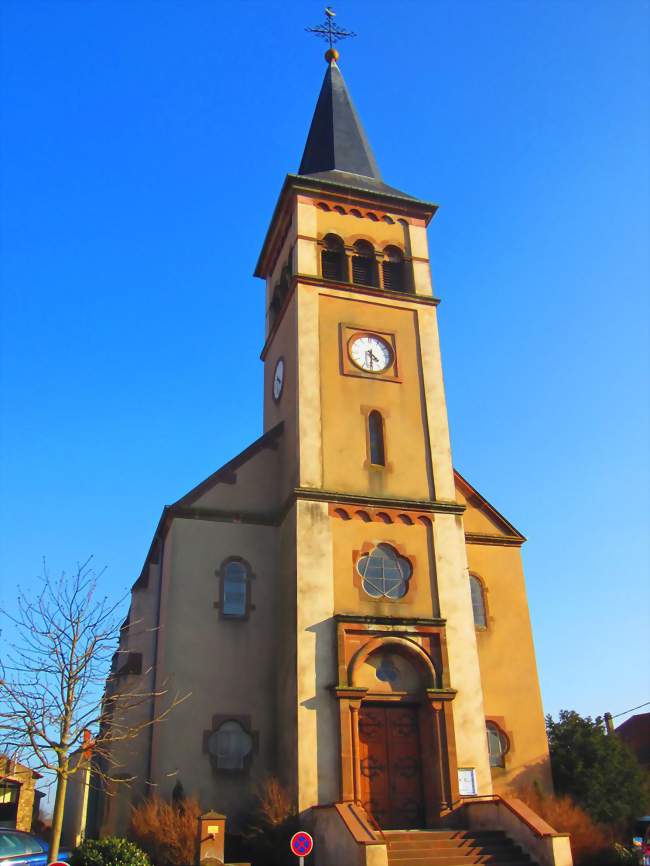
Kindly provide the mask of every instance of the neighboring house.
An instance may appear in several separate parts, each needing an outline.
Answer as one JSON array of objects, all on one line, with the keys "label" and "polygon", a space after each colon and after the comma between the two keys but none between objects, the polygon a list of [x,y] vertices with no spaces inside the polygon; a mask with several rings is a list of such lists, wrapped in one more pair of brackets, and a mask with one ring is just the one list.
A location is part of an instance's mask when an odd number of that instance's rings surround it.
[{"label": "neighboring house", "polygon": [[646,770],[650,771],[650,712],[646,713],[638,714],[632,716],[618,726],[615,730],[616,735],[620,737],[635,754],[639,762]]},{"label": "neighboring house", "polygon": [[4,755],[0,755],[0,826],[16,828],[20,830],[30,831],[34,820],[38,818],[40,799],[45,795],[35,789],[36,781],[43,777],[39,773],[11,759]]},{"label": "neighboring house", "polygon": [[[384,184],[333,53],[329,61],[298,175],[287,175],[255,269],[266,285],[263,436],[163,512],[143,568],[133,587],[129,616],[123,627],[109,690],[192,692],[189,698],[139,740],[114,747],[114,765],[137,781],[105,797],[99,819],[103,833],[125,833],[131,802],[154,790],[168,799],[177,780],[207,808],[228,814],[231,828],[246,818],[256,785],[271,774],[280,778],[306,822],[329,804],[355,803],[381,828],[434,827],[456,819],[455,810],[479,796],[516,795],[534,784],[551,791],[550,765],[521,557],[522,534],[453,468],[426,228],[438,207]],[[228,371],[238,358],[218,356],[220,320],[216,305],[214,343],[196,350],[197,364],[214,356],[221,397],[226,400]],[[399,135],[399,103],[390,98],[383,136]],[[165,708],[163,697],[139,708],[131,723],[142,724]],[[483,381],[479,362],[471,388],[502,394],[508,383]],[[221,232],[232,231],[226,201]],[[250,214],[256,218],[261,203],[250,200]],[[223,424],[230,424],[228,405],[222,406]],[[376,96],[386,112],[386,93]]]}]

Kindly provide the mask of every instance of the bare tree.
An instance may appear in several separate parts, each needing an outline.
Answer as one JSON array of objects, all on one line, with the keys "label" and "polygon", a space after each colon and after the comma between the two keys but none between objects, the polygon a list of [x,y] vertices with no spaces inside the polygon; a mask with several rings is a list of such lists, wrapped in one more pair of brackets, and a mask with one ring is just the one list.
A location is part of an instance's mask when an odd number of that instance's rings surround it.
[{"label": "bare tree", "polygon": [[[116,764],[113,748],[121,742],[134,739],[145,729],[163,720],[177,704],[190,695],[171,695],[165,686],[155,691],[143,686],[149,672],[128,679],[136,685],[118,684],[114,656],[120,629],[118,612],[123,600],[115,603],[97,595],[98,575],[93,570],[88,559],[71,574],[52,579],[44,566],[39,590],[31,596],[19,590],[16,614],[1,611],[12,623],[11,645],[3,650],[0,659],[0,748],[16,761],[28,755],[31,768],[53,774],[56,782],[56,793],[53,813],[50,860],[56,860],[59,852],[66,788],[69,778],[87,766],[86,762],[71,760],[77,750],[92,750],[94,772],[103,783],[132,781],[123,775],[115,776]],[[151,712],[144,721],[136,721],[144,714],[136,712],[144,705],[161,706],[160,711]]]}]

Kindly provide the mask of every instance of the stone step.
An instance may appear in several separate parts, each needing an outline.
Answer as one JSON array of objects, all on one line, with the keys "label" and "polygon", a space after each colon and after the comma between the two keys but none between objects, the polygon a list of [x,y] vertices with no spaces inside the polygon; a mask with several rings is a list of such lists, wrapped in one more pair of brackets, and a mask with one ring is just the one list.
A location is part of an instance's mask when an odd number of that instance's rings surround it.
[{"label": "stone step", "polygon": [[501,831],[484,831],[478,832],[458,829],[446,830],[388,831],[383,834],[388,846],[388,866],[534,866],[529,857]]},{"label": "stone step", "polygon": [[486,849],[481,847],[475,848],[452,849],[448,848],[442,849],[435,846],[415,843],[410,844],[406,843],[397,847],[390,845],[389,852],[396,857],[414,855],[418,852],[425,853],[436,859],[453,857],[464,862],[477,858],[492,858],[506,862],[511,860],[526,859],[526,855],[519,849],[515,847],[503,846]]},{"label": "stone step", "polygon": [[450,861],[468,866],[472,864],[506,864],[518,863],[524,861],[530,862],[529,858],[520,851],[515,850],[493,853],[472,852],[463,854],[451,851],[441,852],[431,848],[416,847],[397,851],[389,849],[389,862],[397,864],[410,859],[427,857],[434,866],[449,866]]},{"label": "stone step", "polygon": [[461,855],[452,851],[443,852],[435,851],[435,849],[415,848],[395,851],[389,849],[388,858],[390,863],[401,864],[408,860],[425,858],[435,866],[453,866],[453,864],[460,864],[460,866],[477,866],[477,864],[484,864],[492,866],[496,864],[506,864],[510,866],[516,863],[532,863],[527,855],[517,850],[493,854],[477,853]]},{"label": "stone step", "polygon": [[429,839],[433,841],[456,840],[489,840],[501,837],[507,839],[506,835],[501,831],[472,831],[461,829],[453,829],[449,830],[383,830],[383,836],[388,841],[397,841],[402,840],[406,837],[410,838]]},{"label": "stone step", "polygon": [[[411,856],[404,860],[395,860],[389,856],[388,859],[389,866],[423,866],[466,866],[474,861],[460,860],[453,857],[447,857],[443,860],[432,860],[430,855],[426,854],[418,857]],[[508,866],[531,866],[531,860],[507,860]],[[505,861],[499,860],[489,860],[490,866],[497,866]],[[484,860],[476,860],[476,866],[487,862]]]},{"label": "stone step", "polygon": [[470,829],[466,827],[452,826],[446,826],[444,827],[427,827],[399,829],[386,829],[383,831],[386,835],[393,836],[398,836],[406,834],[427,834],[436,836],[455,835],[464,835],[479,836],[486,835],[490,836],[497,835],[506,835],[502,830],[494,829]]},{"label": "stone step", "polygon": [[421,839],[416,837],[409,837],[402,839],[391,839],[389,843],[392,849],[398,850],[405,847],[418,846],[425,846],[434,848],[441,851],[448,850],[455,850],[464,851],[472,849],[489,851],[494,850],[509,849],[513,846],[508,840],[492,839],[477,840],[473,839],[451,840],[446,839],[440,840]]}]

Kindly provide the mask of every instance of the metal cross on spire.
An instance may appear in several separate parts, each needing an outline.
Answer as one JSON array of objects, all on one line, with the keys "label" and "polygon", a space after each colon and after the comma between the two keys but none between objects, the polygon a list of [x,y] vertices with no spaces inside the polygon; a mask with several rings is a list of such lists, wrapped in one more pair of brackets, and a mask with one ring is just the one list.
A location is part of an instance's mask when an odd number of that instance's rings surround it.
[{"label": "metal cross on spire", "polygon": [[343,39],[355,37],[357,34],[339,26],[334,22],[335,12],[331,7],[326,7],[325,10],[326,19],[324,23],[313,27],[304,28],[309,32],[320,38],[325,39],[329,44],[329,50],[326,54],[326,60],[337,59],[338,53],[333,47],[335,43]]}]

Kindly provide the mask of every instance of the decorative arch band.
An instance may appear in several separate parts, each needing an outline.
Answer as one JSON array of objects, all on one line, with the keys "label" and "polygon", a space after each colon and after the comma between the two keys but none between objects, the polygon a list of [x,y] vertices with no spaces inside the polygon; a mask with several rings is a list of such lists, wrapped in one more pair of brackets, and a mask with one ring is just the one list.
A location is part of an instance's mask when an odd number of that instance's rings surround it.
[{"label": "decorative arch band", "polygon": [[353,519],[365,522],[373,522],[386,524],[399,523],[407,525],[412,525],[418,522],[425,525],[431,525],[434,521],[434,516],[431,512],[412,511],[404,512],[398,509],[364,507],[329,504],[329,515],[345,521]]}]

